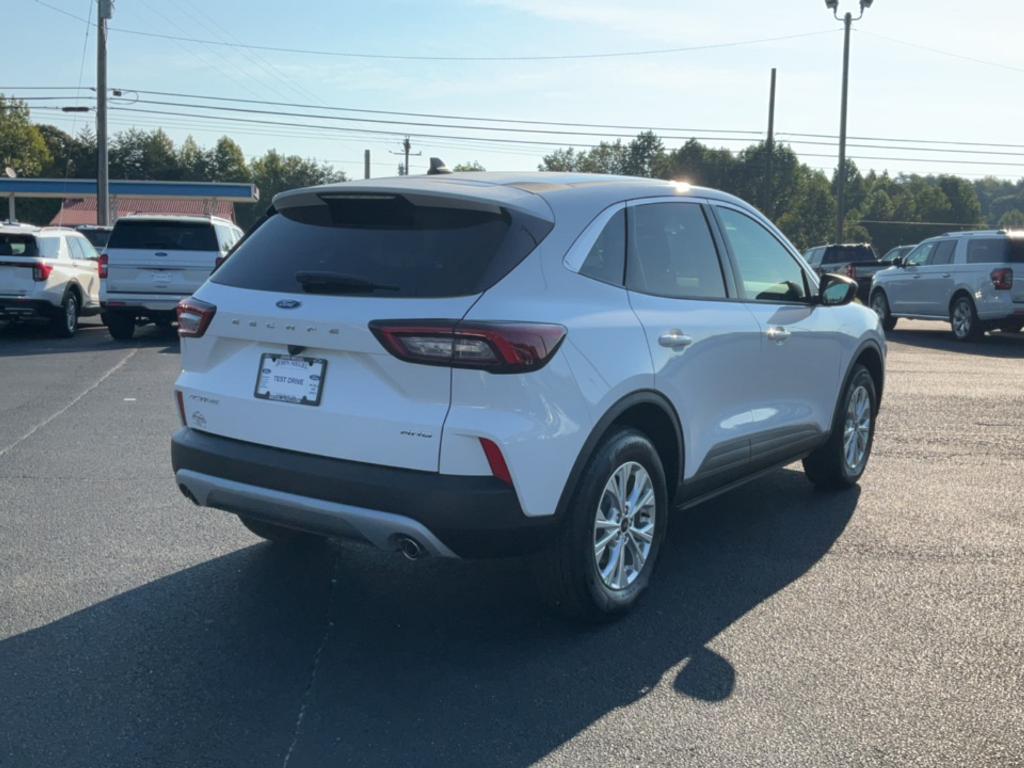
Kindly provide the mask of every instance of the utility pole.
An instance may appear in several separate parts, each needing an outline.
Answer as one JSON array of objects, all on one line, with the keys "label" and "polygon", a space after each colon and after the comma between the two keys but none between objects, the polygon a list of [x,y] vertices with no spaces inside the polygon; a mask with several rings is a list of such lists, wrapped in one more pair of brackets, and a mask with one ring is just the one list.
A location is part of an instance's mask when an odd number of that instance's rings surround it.
[{"label": "utility pole", "polygon": [[774,206],[772,197],[773,193],[773,167],[774,145],[774,124],[776,81],[776,68],[771,68],[768,126],[766,145],[767,154],[766,167],[766,174],[764,190],[764,201],[762,207],[765,213],[769,218],[773,218]]},{"label": "utility pole", "polygon": [[[840,128],[839,161],[837,176],[837,204],[836,243],[842,243],[844,239],[845,223],[845,218],[846,154],[847,103],[848,89],[850,35],[853,22],[862,19],[865,10],[873,5],[873,0],[860,0],[860,13],[855,19],[849,11],[842,18],[844,25],[844,41]],[[827,8],[831,9],[835,18],[839,21],[838,8],[838,0],[825,0]]]},{"label": "utility pole", "polygon": [[107,23],[112,16],[114,0],[98,0],[97,27],[97,106],[96,125],[97,147],[97,225],[110,225],[109,176],[107,115]]},{"label": "utility pole", "polygon": [[[391,152],[391,154],[401,155],[404,154],[404,165],[400,167],[400,175],[409,176],[409,161],[411,146],[411,141],[408,136],[403,139],[402,144],[403,152]],[[417,152],[412,155],[414,156],[418,156],[422,155],[422,152]]]},{"label": "utility pole", "polygon": [[370,179],[370,169],[371,163],[370,156],[371,158],[370,150],[366,149],[364,152],[364,179]]}]

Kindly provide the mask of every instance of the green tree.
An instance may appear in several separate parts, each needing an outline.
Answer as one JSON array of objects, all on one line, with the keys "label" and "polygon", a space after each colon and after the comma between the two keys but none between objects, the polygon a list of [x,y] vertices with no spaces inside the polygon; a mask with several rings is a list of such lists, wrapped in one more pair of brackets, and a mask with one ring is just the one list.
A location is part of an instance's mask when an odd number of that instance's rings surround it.
[{"label": "green tree", "polygon": [[456,164],[452,169],[453,172],[481,172],[486,171],[486,168],[477,161],[471,161]]},{"label": "green tree", "polygon": [[52,161],[52,156],[38,127],[31,123],[29,109],[24,101],[13,99],[6,99],[0,93],[0,173],[9,166],[20,176],[30,177],[39,175]]},{"label": "green tree", "polygon": [[1002,229],[1024,229],[1024,211],[1016,209],[1005,212],[998,221],[998,227]]},{"label": "green tree", "polygon": [[193,181],[204,181],[210,179],[210,154],[204,151],[190,134],[178,148],[176,161],[181,173],[180,180]]},{"label": "green tree", "polygon": [[227,136],[222,136],[208,153],[207,166],[208,180],[226,182],[247,182],[251,180],[251,175],[243,152],[239,145]]},{"label": "green tree", "polygon": [[796,192],[789,207],[777,220],[778,227],[802,250],[829,242],[831,238],[836,214],[836,203],[832,194],[830,182],[824,173],[816,171],[809,171],[801,175]]},{"label": "green tree", "polygon": [[274,196],[280,192],[295,188],[341,181],[345,180],[345,174],[335,170],[331,165],[295,155],[284,155],[272,148],[262,156],[252,160],[250,164],[251,180],[259,188],[260,202],[254,205],[240,205],[235,210],[241,226],[246,227],[250,224],[270,206]]},{"label": "green tree", "polygon": [[173,141],[161,128],[150,132],[132,128],[117,134],[110,143],[110,179],[166,180],[181,179],[183,175]]},{"label": "green tree", "polygon": [[664,149],[661,139],[651,130],[640,134],[633,140],[629,144],[621,154],[620,164],[622,173],[633,176],[650,177],[655,176],[656,170],[659,166]]}]

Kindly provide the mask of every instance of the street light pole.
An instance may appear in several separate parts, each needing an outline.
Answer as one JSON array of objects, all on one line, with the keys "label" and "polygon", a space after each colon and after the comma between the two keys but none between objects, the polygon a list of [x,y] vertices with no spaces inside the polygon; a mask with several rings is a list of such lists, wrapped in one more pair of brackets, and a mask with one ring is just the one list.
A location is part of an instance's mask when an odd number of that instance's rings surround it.
[{"label": "street light pole", "polygon": [[97,0],[98,5],[97,24],[97,103],[96,126],[97,148],[97,224],[104,226],[110,224],[108,144],[107,119],[107,23],[112,16],[113,8],[113,0]]},{"label": "street light pole", "polygon": [[[842,243],[844,239],[846,208],[845,210],[846,162],[846,143],[849,63],[850,35],[853,22],[862,19],[864,11],[872,5],[873,0],[860,0],[860,13],[856,18],[848,11],[842,18],[844,30],[843,72],[842,76],[839,156],[837,178],[837,218],[835,243]],[[827,7],[832,10],[835,18],[839,20],[838,9],[838,0],[825,0]]]}]

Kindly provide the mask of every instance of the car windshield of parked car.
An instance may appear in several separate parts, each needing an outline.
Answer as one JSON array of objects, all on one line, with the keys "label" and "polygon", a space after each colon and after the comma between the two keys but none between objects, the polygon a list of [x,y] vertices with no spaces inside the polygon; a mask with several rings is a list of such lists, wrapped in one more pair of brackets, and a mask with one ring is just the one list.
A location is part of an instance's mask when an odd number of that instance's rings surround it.
[{"label": "car windshield of parked car", "polygon": [[137,220],[122,219],[117,222],[110,237],[108,244],[109,249],[130,249],[164,251],[190,250],[195,251],[219,251],[219,245],[212,225],[204,222]]},{"label": "car windshield of parked car", "polygon": [[36,244],[36,239],[33,235],[10,234],[0,234],[0,256],[34,256],[38,255],[38,250]]}]

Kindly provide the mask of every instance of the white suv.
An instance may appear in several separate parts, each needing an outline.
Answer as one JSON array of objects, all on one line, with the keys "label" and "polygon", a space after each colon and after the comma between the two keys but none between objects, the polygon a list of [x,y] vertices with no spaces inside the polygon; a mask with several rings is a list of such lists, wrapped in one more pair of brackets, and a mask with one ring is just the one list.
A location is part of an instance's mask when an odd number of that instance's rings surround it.
[{"label": "white suv", "polygon": [[204,283],[219,262],[242,236],[241,230],[228,220],[210,216],[139,216],[121,217],[115,225],[100,260],[101,296],[104,322],[114,339],[130,340],[138,323],[146,321],[168,324],[173,321],[177,304]]},{"label": "white suv", "polygon": [[694,505],[766,470],[802,458],[810,480],[826,487],[856,483],[867,465],[883,382],[885,341],[874,312],[853,303],[857,283],[840,276],[817,277],[780,232],[750,205],[724,193],[667,182],[608,176],[532,173],[452,175],[356,182],[291,191],[277,196],[271,211],[202,287],[178,307],[183,369],[175,388],[184,427],[173,436],[172,463],[181,492],[197,503],[233,512],[256,534],[275,541],[302,539],[305,533],[359,538],[408,555],[458,557],[537,553],[542,583],[556,603],[576,614],[599,618],[625,610],[646,587],[665,534],[670,506]]},{"label": "white suv", "polygon": [[77,328],[79,317],[98,313],[99,309],[98,255],[89,241],[78,232],[69,229],[6,223],[0,225],[0,320],[44,319],[49,321],[53,334],[65,338],[73,336]]}]

